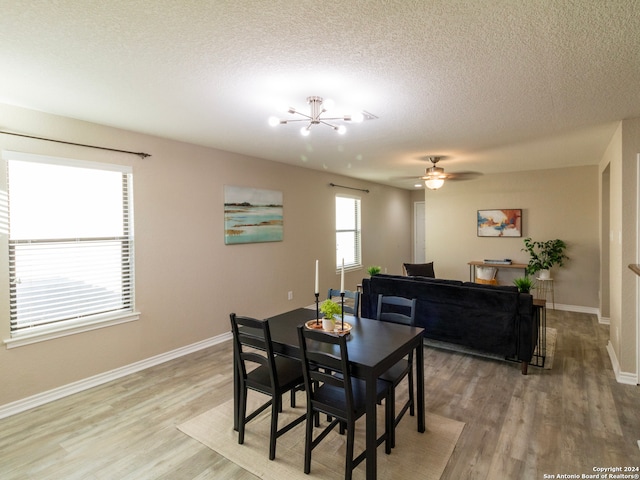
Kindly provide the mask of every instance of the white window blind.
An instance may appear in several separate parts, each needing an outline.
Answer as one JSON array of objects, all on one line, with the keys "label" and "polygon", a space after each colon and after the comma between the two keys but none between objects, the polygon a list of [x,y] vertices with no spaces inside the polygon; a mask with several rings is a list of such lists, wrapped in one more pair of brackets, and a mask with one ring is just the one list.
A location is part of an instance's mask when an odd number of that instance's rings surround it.
[{"label": "white window blind", "polygon": [[14,152],[2,152],[7,162],[9,219],[10,328],[12,337],[87,323],[134,311],[133,221],[132,216],[132,181],[130,167],[40,156]]},{"label": "white window blind", "polygon": [[336,268],[340,268],[344,258],[344,266],[348,268],[361,266],[361,215],[360,198],[356,197],[337,195],[335,207],[336,209]]}]

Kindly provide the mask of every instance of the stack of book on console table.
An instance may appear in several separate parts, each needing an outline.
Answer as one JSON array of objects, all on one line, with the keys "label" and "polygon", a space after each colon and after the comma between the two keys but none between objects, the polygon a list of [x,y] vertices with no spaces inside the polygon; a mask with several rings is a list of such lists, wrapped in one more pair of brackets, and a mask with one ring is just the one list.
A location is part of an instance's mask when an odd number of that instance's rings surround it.
[{"label": "stack of book on console table", "polygon": [[509,265],[512,263],[511,259],[485,259],[484,258],[483,263],[488,264],[496,264]]}]

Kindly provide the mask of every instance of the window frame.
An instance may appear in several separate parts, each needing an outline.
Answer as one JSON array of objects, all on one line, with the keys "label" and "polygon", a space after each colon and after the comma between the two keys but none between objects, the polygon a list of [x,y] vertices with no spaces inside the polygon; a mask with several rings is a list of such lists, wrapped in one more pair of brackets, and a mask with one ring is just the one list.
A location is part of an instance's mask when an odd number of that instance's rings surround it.
[{"label": "window frame", "polygon": [[[10,204],[9,165],[10,161],[30,162],[48,165],[71,167],[121,173],[123,185],[122,192],[122,210],[123,232],[120,236],[107,237],[111,243],[111,248],[121,245],[120,261],[117,263],[122,283],[120,291],[123,296],[121,308],[72,316],[68,318],[55,320],[48,323],[32,327],[11,327],[18,321],[11,310],[16,304],[10,297],[5,307],[9,313],[9,338],[4,340],[7,348],[11,348],[113,325],[138,320],[139,314],[135,308],[135,275],[133,209],[133,172],[130,166],[66,158],[3,150],[2,155],[3,167],[6,173],[3,181],[6,188],[6,208],[7,214],[6,242],[3,242],[3,255],[8,255],[7,260],[8,267],[7,272],[10,291],[15,287],[15,280],[10,278],[15,266],[11,264],[15,248],[21,245],[30,245],[30,240],[10,238]],[[86,237],[78,237],[71,240],[78,247],[84,248],[90,243],[101,239]],[[69,241],[69,238],[46,239],[57,247]],[[34,239],[31,244],[35,245],[44,241]]]},{"label": "window frame", "polygon": [[[339,234],[352,232],[354,236],[354,250],[353,254],[355,261],[352,263],[345,262],[344,266],[345,270],[353,270],[362,268],[362,201],[361,197],[347,194],[336,194],[334,201],[335,223],[335,228],[336,234],[335,238],[336,244],[336,271],[340,271],[342,264],[342,258],[339,254],[338,239]],[[346,199],[353,200],[355,205],[355,210],[354,228],[338,228],[338,199]]]}]

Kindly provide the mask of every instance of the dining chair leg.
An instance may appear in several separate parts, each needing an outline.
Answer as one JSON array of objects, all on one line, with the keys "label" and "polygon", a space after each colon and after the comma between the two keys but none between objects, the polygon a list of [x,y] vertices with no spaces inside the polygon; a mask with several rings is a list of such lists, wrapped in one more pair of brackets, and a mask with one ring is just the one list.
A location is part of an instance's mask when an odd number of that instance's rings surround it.
[{"label": "dining chair leg", "polygon": [[410,416],[414,416],[415,414],[415,410],[414,391],[413,370],[413,366],[412,366],[409,372],[408,379],[409,385],[408,383],[409,405],[409,410]]},{"label": "dining chair leg", "polygon": [[247,392],[246,388],[241,388],[240,392],[239,405],[238,431],[238,444],[244,444],[245,425],[245,421],[247,405]]},{"label": "dining chair leg", "polygon": [[355,425],[349,425],[347,428],[347,440],[346,451],[345,474],[345,480],[352,480],[353,462],[354,447],[355,433]]},{"label": "dining chair leg", "polygon": [[391,422],[391,428],[388,432],[390,443],[390,447],[395,449],[395,387],[391,386],[388,398],[389,418],[386,419],[386,423]]},{"label": "dining chair leg", "polygon": [[304,469],[304,474],[310,474],[311,458],[313,428],[314,422],[318,421],[318,414],[311,412],[307,412],[305,439]]},{"label": "dining chair leg", "polygon": [[385,453],[390,455],[392,447],[392,443],[395,439],[395,428],[393,414],[394,416],[394,411],[392,408],[391,400],[391,396],[394,394],[393,389],[390,389],[388,396],[385,402]]},{"label": "dining chair leg", "polygon": [[278,425],[278,413],[282,411],[282,400],[280,395],[275,395],[272,401],[271,426],[270,437],[269,460],[275,460],[276,446],[277,435]]}]

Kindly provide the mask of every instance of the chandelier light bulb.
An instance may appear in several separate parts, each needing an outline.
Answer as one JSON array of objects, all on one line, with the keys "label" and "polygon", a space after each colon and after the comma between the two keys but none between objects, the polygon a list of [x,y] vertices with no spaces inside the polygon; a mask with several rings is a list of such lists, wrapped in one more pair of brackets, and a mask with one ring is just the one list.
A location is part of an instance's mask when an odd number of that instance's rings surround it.
[{"label": "chandelier light bulb", "polygon": [[346,133],[346,127],[343,125],[341,125],[336,129],[337,133],[342,135]]},{"label": "chandelier light bulb", "polygon": [[268,124],[273,127],[274,127],[280,124],[280,119],[274,116],[270,116],[268,120]]},{"label": "chandelier light bulb", "polygon": [[358,112],[352,115],[351,116],[351,121],[357,123],[361,123],[364,119],[364,115],[360,112]]},{"label": "chandelier light bulb", "polygon": [[310,128],[309,130],[310,125],[308,126],[302,127],[300,131],[301,135],[307,137],[305,136],[309,136],[310,132]]}]

